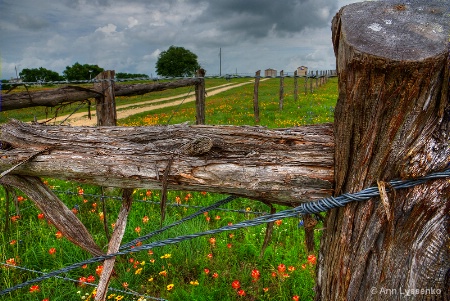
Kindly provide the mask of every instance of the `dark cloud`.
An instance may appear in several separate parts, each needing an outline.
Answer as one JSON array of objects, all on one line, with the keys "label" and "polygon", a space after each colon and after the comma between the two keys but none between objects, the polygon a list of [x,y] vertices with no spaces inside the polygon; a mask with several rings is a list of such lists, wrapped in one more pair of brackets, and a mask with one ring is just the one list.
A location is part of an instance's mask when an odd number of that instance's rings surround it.
[{"label": "dark cloud", "polygon": [[336,0],[285,0],[281,1],[265,0],[229,0],[225,1],[219,0],[208,1],[208,6],[201,17],[211,23],[216,23],[222,30],[245,34],[252,37],[259,38],[266,37],[272,32],[279,35],[296,33],[301,31],[308,27],[322,27],[328,23],[330,16],[338,9]]},{"label": "dark cloud", "polygon": [[296,65],[308,65],[317,68],[332,69],[335,62],[331,44],[330,21],[340,5],[360,0],[209,0],[171,0],[159,1],[137,0],[62,0],[58,1],[38,0],[0,0],[0,30],[1,78],[13,77],[16,69],[46,67],[61,73],[67,66],[76,62],[100,65],[104,68],[125,72],[155,74],[154,67],[159,53],[172,45],[184,47],[196,53],[202,66],[211,74],[218,73],[218,51],[222,48],[222,72],[251,72],[265,68],[294,69]]}]

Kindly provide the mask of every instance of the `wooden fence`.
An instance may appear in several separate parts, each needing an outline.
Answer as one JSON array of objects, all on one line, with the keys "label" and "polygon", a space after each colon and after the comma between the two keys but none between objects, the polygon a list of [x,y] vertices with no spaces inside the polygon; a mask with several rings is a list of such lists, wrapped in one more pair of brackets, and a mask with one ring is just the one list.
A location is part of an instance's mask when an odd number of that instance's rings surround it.
[{"label": "wooden fence", "polygon": [[[65,236],[95,255],[101,251],[79,220],[40,180],[38,176],[49,176],[123,188],[141,187],[211,191],[249,197],[268,203],[295,205],[326,196],[358,191],[369,186],[378,185],[381,197],[331,210],[327,217],[318,258],[316,286],[316,300],[397,300],[403,296],[383,294],[382,288],[433,288],[441,292],[440,296],[413,295],[410,300],[448,300],[450,256],[448,250],[449,237],[448,208],[450,201],[450,180],[438,179],[396,192],[389,191],[387,180],[412,178],[447,169],[450,161],[450,99],[449,95],[450,63],[447,34],[450,30],[450,23],[442,3],[436,0],[432,11],[417,2],[399,5],[377,1],[356,3],[345,7],[334,17],[332,26],[334,51],[337,57],[339,92],[334,124],[274,130],[257,127],[226,127],[201,125],[129,128],[125,127],[70,127],[31,125],[13,121],[1,127],[0,169],[4,170],[0,183],[21,189],[33,200]],[[102,272],[100,292],[106,290],[112,268]],[[125,189],[123,208],[123,224],[131,203]],[[425,20],[440,27],[425,27],[416,22]],[[99,92],[71,91],[86,93],[96,98]],[[25,101],[34,104],[36,100],[25,97]],[[118,245],[117,241],[110,244],[111,251]],[[392,40],[393,35],[406,38]],[[98,292],[98,301],[105,296]]]}]

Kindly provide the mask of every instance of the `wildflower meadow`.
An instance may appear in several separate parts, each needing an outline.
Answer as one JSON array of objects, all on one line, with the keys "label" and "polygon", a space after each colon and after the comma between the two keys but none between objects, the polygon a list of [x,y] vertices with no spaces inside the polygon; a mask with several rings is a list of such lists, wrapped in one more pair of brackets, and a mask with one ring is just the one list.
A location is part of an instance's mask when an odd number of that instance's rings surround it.
[{"label": "wildflower meadow", "polygon": [[[117,257],[107,300],[313,300],[316,259],[317,254],[306,251],[304,231],[302,216],[275,221],[270,243],[263,252],[262,247],[266,233],[266,225],[244,228],[200,237],[175,244],[133,253]],[[3,206],[1,210],[0,268],[1,290],[75,263],[91,258],[90,254],[74,245],[48,221],[46,216],[22,192],[1,190],[0,195]],[[260,82],[260,125],[274,128],[295,126],[333,121],[333,109],[337,99],[337,79],[331,79],[328,83],[305,95],[300,88],[298,101],[294,101],[292,79],[286,78],[285,83],[285,93],[284,108],[281,112],[278,107],[278,78]],[[105,252],[121,205],[120,189],[105,188],[49,178],[43,180],[79,218]],[[86,265],[3,296],[2,300],[48,301],[65,300],[94,300],[99,277],[103,267],[101,262]],[[269,213],[271,208],[262,202],[238,197],[233,201],[154,236],[147,240],[137,242],[134,247],[154,241],[205,231],[251,219]],[[253,85],[250,84],[207,98],[206,124],[256,125],[253,118]],[[133,202],[127,225],[123,243],[134,240],[161,227],[160,201],[162,191],[156,190],[134,189]],[[202,191],[169,191],[167,211],[163,226],[169,225],[228,196]],[[195,122],[195,106],[191,103],[178,106],[139,114],[119,121],[121,126],[133,126],[167,124],[170,117],[170,123]],[[322,224],[318,223],[315,233],[316,250],[318,250]],[[223,84],[224,79],[214,79],[213,85]],[[2,121],[14,116],[9,112],[7,117],[2,115]],[[286,208],[274,205],[278,211]],[[34,114],[46,114],[37,110]]]}]

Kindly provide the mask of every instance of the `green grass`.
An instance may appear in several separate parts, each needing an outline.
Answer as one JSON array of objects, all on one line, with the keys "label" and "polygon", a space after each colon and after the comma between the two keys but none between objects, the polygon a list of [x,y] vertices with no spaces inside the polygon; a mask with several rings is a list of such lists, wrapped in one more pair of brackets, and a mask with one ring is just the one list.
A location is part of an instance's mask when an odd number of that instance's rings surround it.
[{"label": "green grass", "polygon": [[[55,115],[60,116],[70,114],[76,110],[76,112],[87,112],[89,108],[91,112],[95,112],[95,100],[91,100],[90,106],[86,103],[80,107],[80,102],[53,108],[39,107],[34,107],[8,111],[4,111],[0,112],[0,123],[4,123],[12,118],[27,122],[29,122],[35,119],[39,120],[43,120],[54,117]],[[192,87],[182,87],[180,88],[154,92],[142,95],[127,97],[116,97],[116,106],[126,105],[163,98],[175,96],[190,92],[193,96],[195,87],[191,86]],[[206,79],[206,87],[209,88],[219,86],[228,82],[224,79]],[[42,87],[38,86],[32,86],[27,89],[31,92],[59,88],[59,86]],[[23,86],[19,86],[10,93],[24,92],[28,91]],[[92,85],[83,84],[78,86],[88,89],[92,89]],[[248,79],[233,79],[232,83],[239,82],[248,81]],[[118,85],[125,84],[148,83],[148,82],[132,82],[118,83]]]},{"label": "green grass", "polygon": [[[172,245],[118,257],[110,287],[171,300],[290,300],[296,295],[302,300],[313,300],[315,265],[309,262],[304,242],[304,229],[298,226],[299,218],[289,218],[275,226],[271,243],[261,258],[260,253],[264,238],[265,225],[258,226],[202,237]],[[56,238],[57,230],[44,219],[38,219],[39,210],[22,194],[24,200],[18,203],[21,217],[13,221],[16,214],[13,202],[6,205],[4,192],[0,192],[2,205],[0,217],[3,231],[8,218],[10,222],[9,229],[1,232],[0,247],[0,263],[13,261],[19,266],[43,272],[49,272],[89,258],[89,254],[74,245],[65,238]],[[279,80],[271,79],[260,83],[260,99],[261,125],[269,127],[285,127],[333,121],[333,108],[337,98],[337,87],[335,78],[308,96],[301,93],[298,102],[293,100],[291,79],[285,79],[285,94],[284,108],[281,112],[278,107],[278,94]],[[68,208],[78,208],[77,215],[101,247],[106,251],[107,239],[100,214],[103,210],[101,201],[96,195],[102,194],[99,187],[52,179],[47,179],[49,187],[55,189]],[[269,207],[261,202],[240,198],[222,207],[229,210],[247,210],[243,213],[215,210],[169,230],[143,243],[217,228],[256,217],[251,212],[269,212]],[[253,114],[253,86],[252,84],[207,98],[207,124],[254,125]],[[159,191],[136,190],[133,196],[135,200],[130,213],[126,232],[123,241],[127,242],[160,227]],[[52,278],[39,283],[39,291],[31,292],[29,287],[14,292],[7,296],[2,296],[2,300],[93,300],[92,294],[94,287],[81,285],[66,280]],[[174,114],[170,123],[195,122],[195,112],[192,103],[181,106],[175,113],[173,108],[145,113],[118,121],[123,125],[165,124],[169,116]],[[170,191],[168,197],[170,203],[194,206],[207,206],[226,196],[203,192]],[[4,289],[40,275],[0,265],[0,288]],[[106,211],[102,214],[106,218],[110,233],[120,207],[120,201],[115,198],[120,195],[120,190],[107,191],[109,197],[105,199]],[[165,226],[199,210],[192,207],[168,206]],[[76,269],[61,276],[75,279],[91,276],[98,282],[97,268],[101,264],[91,264],[84,268]],[[108,300],[139,300],[139,298],[124,293],[109,291]],[[246,295],[241,297],[231,285],[237,279]],[[252,279],[252,270],[257,270],[261,273],[258,279]],[[277,267],[283,263],[287,269],[280,273]],[[316,250],[321,233],[316,232]],[[6,217],[6,206],[12,215]],[[55,254],[49,254],[50,248],[55,248]],[[172,284],[173,288],[168,291],[167,286]],[[277,205],[278,210],[285,209]],[[82,187],[83,194],[78,193]]]},{"label": "green grass", "polygon": [[[299,81],[299,99],[294,102],[294,95],[293,78],[285,78],[283,110],[279,110],[279,79],[271,79],[260,82],[259,91],[260,123],[255,124],[253,109],[253,84],[231,89],[217,95],[206,98],[206,124],[225,125],[257,125],[266,126],[271,128],[290,127],[318,123],[333,122],[334,108],[337,98],[337,78],[331,78],[329,83],[318,88],[312,93],[304,94],[302,81]],[[174,115],[170,120],[171,124],[180,123],[188,121],[195,125],[195,107],[192,103],[182,104],[179,108],[166,108],[138,114],[119,120],[117,124],[122,125],[138,126],[145,125],[166,124],[170,117]]]}]

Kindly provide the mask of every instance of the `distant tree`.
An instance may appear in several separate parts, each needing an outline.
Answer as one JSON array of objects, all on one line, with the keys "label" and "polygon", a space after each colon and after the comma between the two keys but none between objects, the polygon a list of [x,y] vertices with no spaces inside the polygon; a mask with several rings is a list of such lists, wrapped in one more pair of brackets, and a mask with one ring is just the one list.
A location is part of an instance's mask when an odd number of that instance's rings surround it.
[{"label": "distant tree", "polygon": [[72,67],[67,66],[63,73],[66,79],[71,80],[89,80],[95,77],[100,73],[104,71],[105,70],[97,65],[93,65],[85,64],[81,65],[80,63],[76,62],[75,64],[71,66]]},{"label": "distant tree", "polygon": [[3,80],[0,81],[0,90],[9,90],[11,87],[11,85],[10,85],[8,80],[3,79]]},{"label": "distant tree", "polygon": [[118,72],[120,73],[116,73],[116,78],[121,79],[138,78],[149,78],[149,76],[145,74],[140,74],[124,73]]},{"label": "distant tree", "polygon": [[186,49],[182,47],[170,46],[168,50],[161,52],[158,58],[156,65],[156,70],[159,75],[164,76],[176,77],[187,76],[191,76],[195,74],[196,70],[201,68],[197,60],[197,55]]},{"label": "distant tree", "polygon": [[57,81],[64,80],[64,78],[56,72],[42,67],[39,68],[25,69],[23,69],[19,74],[20,78],[25,82],[50,81]]}]

